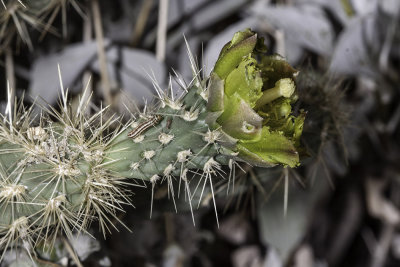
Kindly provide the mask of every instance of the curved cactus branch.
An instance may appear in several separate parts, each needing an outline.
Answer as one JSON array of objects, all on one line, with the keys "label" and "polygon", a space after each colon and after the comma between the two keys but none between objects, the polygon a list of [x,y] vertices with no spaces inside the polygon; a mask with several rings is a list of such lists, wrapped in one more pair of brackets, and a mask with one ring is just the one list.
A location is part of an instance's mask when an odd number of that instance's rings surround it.
[{"label": "curved cactus branch", "polygon": [[263,64],[271,63],[282,66],[271,58],[261,64],[255,56],[257,39],[254,33],[249,30],[236,34],[231,44],[224,47],[211,80],[200,78],[198,68],[193,64],[194,78],[191,84],[184,86],[182,97],[174,98],[172,92],[165,92],[156,87],[160,102],[123,124],[115,115],[105,119],[106,109],[102,109],[90,117],[86,117],[89,102],[86,90],[75,112],[68,103],[68,91],[62,90],[60,111],[51,107],[41,107],[42,112],[38,118],[32,115],[32,107],[28,109],[20,104],[8,103],[7,114],[0,119],[0,249],[6,249],[12,245],[24,247],[29,253],[41,240],[52,241],[61,232],[71,239],[74,232],[86,232],[92,221],[97,220],[104,235],[116,226],[114,222],[124,223],[117,216],[117,212],[123,212],[124,205],[130,205],[131,186],[143,179],[153,186],[159,182],[166,182],[173,199],[175,195],[173,183],[175,177],[183,184],[190,207],[194,192],[190,192],[191,175],[197,176],[199,183],[203,182],[201,196],[205,185],[209,183],[212,194],[214,177],[223,174],[222,164],[234,169],[236,161],[245,161],[252,164],[264,166],[283,165],[296,166],[299,160],[297,150],[304,116],[295,117],[291,113],[291,105],[295,100],[293,77],[277,70],[273,74],[277,84],[290,84],[290,94],[275,96],[267,103],[255,107],[255,103],[272,89],[262,86],[265,80]]}]

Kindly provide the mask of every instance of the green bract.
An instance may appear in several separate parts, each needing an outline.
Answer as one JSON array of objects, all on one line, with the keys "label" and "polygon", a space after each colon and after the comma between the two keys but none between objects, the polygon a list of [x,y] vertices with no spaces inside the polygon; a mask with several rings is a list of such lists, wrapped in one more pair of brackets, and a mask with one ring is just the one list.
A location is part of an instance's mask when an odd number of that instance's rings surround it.
[{"label": "green bract", "polygon": [[292,106],[297,99],[294,77],[297,72],[281,57],[277,55],[267,56],[264,52],[263,40],[258,38],[255,33],[248,29],[241,32],[236,33],[231,41],[225,45],[211,74],[207,109],[209,113],[206,121],[212,129],[218,129],[222,133],[224,146],[230,150],[232,154],[256,166],[273,166],[277,164],[293,167],[299,165],[299,155],[300,141],[305,115],[302,110],[297,117],[292,114]]}]

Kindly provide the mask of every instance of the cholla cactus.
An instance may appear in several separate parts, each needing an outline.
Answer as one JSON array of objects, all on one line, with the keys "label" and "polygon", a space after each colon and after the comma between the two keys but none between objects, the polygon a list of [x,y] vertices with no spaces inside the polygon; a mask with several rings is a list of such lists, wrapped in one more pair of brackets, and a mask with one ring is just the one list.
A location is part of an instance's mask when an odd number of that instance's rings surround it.
[{"label": "cholla cactus", "polygon": [[67,100],[67,93],[62,89],[60,112],[52,108],[42,108],[43,112],[38,120],[31,116],[31,110],[9,100],[6,112],[0,123],[0,248],[5,249],[11,246],[21,246],[31,253],[40,240],[52,241],[61,232],[72,238],[73,232],[86,232],[92,220],[98,220],[102,232],[106,234],[118,219],[116,213],[123,210],[123,205],[130,205],[130,185],[139,179],[146,181],[152,185],[166,181],[170,192],[174,197],[174,178],[178,178],[179,184],[183,183],[190,206],[193,195],[188,184],[195,178],[205,184],[209,183],[212,192],[214,177],[222,173],[222,164],[234,168],[236,160],[262,166],[272,166],[278,164],[294,167],[299,163],[298,149],[304,114],[296,118],[291,111],[291,106],[296,100],[293,76],[295,72],[282,58],[263,56],[256,34],[247,30],[235,35],[233,40],[224,47],[210,79],[202,79],[198,76],[199,70],[193,65],[194,78],[180,97],[175,98],[171,88],[165,92],[156,87],[160,102],[153,107],[146,107],[143,112],[134,116],[128,123],[115,126],[120,121],[113,117],[103,121],[104,108],[89,118],[85,116],[89,101],[87,96],[83,96],[76,111],[72,110]]}]

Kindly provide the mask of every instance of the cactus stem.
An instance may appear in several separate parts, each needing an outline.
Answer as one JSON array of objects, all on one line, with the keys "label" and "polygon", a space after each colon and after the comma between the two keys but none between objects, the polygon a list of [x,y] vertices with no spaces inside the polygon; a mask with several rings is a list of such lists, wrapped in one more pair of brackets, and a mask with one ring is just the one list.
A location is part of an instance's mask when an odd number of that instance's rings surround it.
[{"label": "cactus stem", "polygon": [[[211,110],[207,108],[209,85],[206,78],[202,77],[193,57],[189,52],[194,77],[188,85],[177,74],[176,81],[183,90],[179,97],[173,92],[171,78],[167,90],[163,91],[156,81],[152,80],[160,102],[155,106],[145,104],[143,110],[136,107],[137,111],[129,122],[123,125],[115,115],[105,120],[103,115],[107,109],[101,107],[99,112],[87,118],[87,111],[90,101],[85,92],[75,112],[67,103],[68,91],[64,90],[60,76],[61,98],[60,110],[50,107],[41,107],[45,114],[40,116],[39,126],[32,118],[30,110],[9,101],[6,116],[1,115],[0,126],[0,210],[5,216],[0,216],[0,249],[26,241],[24,234],[15,232],[24,225],[15,218],[26,218],[25,228],[35,245],[42,241],[54,241],[57,233],[65,233],[69,239],[75,231],[85,232],[95,218],[104,236],[120,223],[129,230],[118,217],[117,213],[123,211],[123,205],[132,205],[129,199],[131,190],[126,187],[132,184],[143,187],[151,186],[151,196],[150,219],[152,215],[156,187],[158,182],[167,182],[168,198],[172,198],[176,210],[175,196],[180,197],[181,185],[184,197],[189,203],[194,225],[193,203],[200,205],[212,199],[214,206],[216,219],[219,226],[213,183],[218,176],[227,176],[220,164],[229,164],[228,194],[231,180],[234,188],[236,167],[243,168],[235,161],[246,160],[241,154],[258,156],[259,147],[257,143],[231,135],[229,128],[234,128],[246,133],[254,131],[256,126],[261,129],[261,119],[253,109],[254,124],[248,115],[250,108],[240,96],[237,108],[230,108],[238,101],[225,101],[229,122],[224,122],[225,117],[218,120],[225,111],[221,109]],[[279,97],[291,97],[291,80],[280,79],[274,88],[266,91],[263,101],[272,101],[277,98],[272,90],[278,90]],[[266,146],[265,161],[269,164],[269,146]],[[271,133],[271,140],[282,140]],[[289,139],[287,144],[283,142],[282,146],[292,147]],[[257,87],[257,99],[261,94],[261,88]],[[224,65],[232,59],[224,57]],[[178,190],[175,186],[175,179],[179,180]],[[58,122],[51,122],[49,118],[56,118]],[[256,157],[249,157],[248,163]],[[250,144],[248,149],[242,144]],[[231,113],[237,109],[242,112]],[[268,105],[262,112],[267,112]],[[284,101],[292,102],[293,98]]]}]

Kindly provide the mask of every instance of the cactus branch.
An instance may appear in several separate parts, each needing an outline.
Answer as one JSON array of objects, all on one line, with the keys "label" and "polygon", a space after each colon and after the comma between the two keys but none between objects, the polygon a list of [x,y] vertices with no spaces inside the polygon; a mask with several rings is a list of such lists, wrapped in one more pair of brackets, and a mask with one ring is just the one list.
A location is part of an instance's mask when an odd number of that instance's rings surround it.
[{"label": "cactus branch", "polygon": [[[176,209],[175,199],[182,191],[191,209],[193,222],[195,223],[193,205],[196,200],[199,206],[203,198],[212,199],[218,224],[218,216],[214,188],[216,178],[227,176],[223,164],[229,167],[228,182],[233,181],[239,161],[266,167],[279,164],[293,167],[299,165],[299,141],[305,114],[296,117],[290,112],[295,92],[293,77],[285,73],[273,73],[276,80],[275,88],[265,90],[262,78],[266,71],[253,55],[257,38],[253,32],[246,30],[235,35],[232,41],[224,47],[211,78],[203,77],[190,52],[189,56],[194,77],[188,84],[177,78],[183,93],[176,98],[171,83],[165,91],[153,80],[159,100],[155,105],[145,107],[125,123],[119,116],[104,116],[109,109],[103,108],[91,115],[89,108],[90,100],[89,85],[85,90],[75,110],[68,101],[68,90],[64,90],[59,67],[61,96],[59,109],[49,106],[40,105],[41,113],[38,117],[32,115],[33,106],[29,108],[9,97],[6,114],[0,117],[0,249],[5,250],[12,246],[21,246],[31,255],[42,241],[50,248],[60,233],[70,239],[77,233],[87,233],[91,223],[97,220],[100,230],[104,236],[113,229],[118,230],[117,223],[126,227],[118,215],[124,211],[124,206],[130,206],[133,186],[150,186],[152,203],[155,187],[165,182]],[[283,64],[273,59],[269,58],[271,64]],[[154,208],[151,202],[150,217]]]}]

